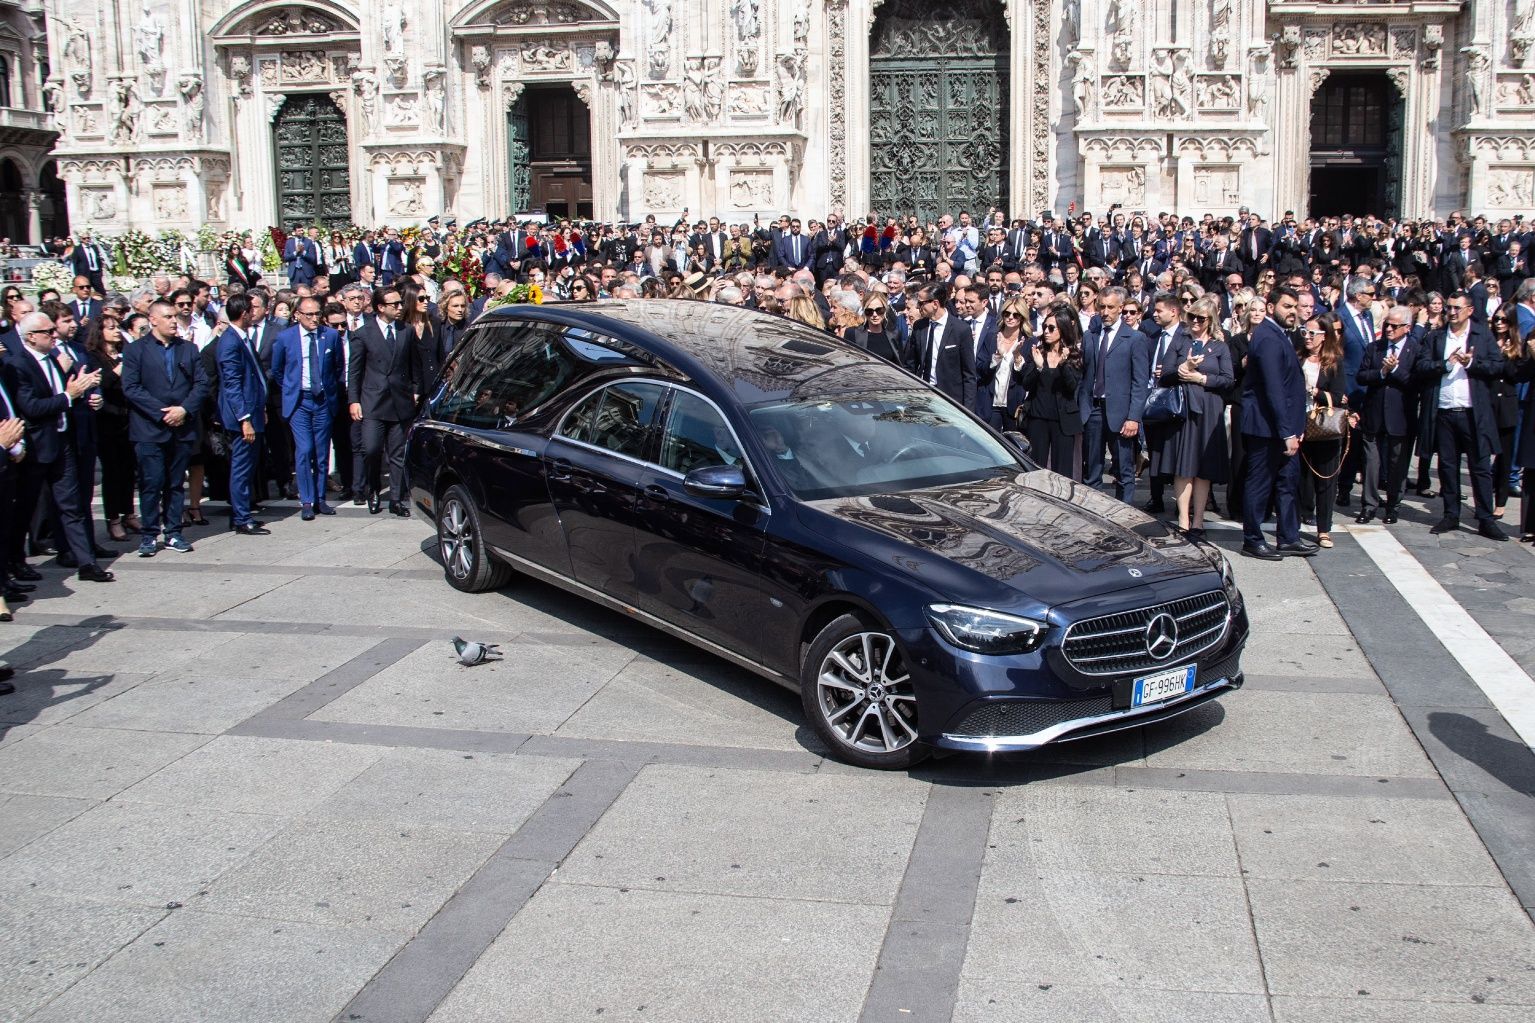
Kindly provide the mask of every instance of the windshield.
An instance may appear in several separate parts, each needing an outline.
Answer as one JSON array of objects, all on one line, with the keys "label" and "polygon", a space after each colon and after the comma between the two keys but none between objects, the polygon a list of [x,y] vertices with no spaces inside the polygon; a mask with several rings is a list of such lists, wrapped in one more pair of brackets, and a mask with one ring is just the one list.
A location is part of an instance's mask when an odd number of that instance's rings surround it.
[{"label": "windshield", "polygon": [[1024,468],[1015,456],[999,441],[940,394],[929,390],[906,389],[837,396],[836,400],[780,402],[754,407],[749,414],[751,425],[772,460],[774,469],[797,498],[807,500],[909,490],[975,480]]}]

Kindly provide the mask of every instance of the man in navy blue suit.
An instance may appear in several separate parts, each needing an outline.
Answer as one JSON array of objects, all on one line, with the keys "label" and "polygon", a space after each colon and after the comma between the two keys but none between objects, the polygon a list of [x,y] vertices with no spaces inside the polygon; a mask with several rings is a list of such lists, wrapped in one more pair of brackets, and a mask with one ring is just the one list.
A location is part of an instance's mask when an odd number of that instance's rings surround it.
[{"label": "man in navy blue suit", "polygon": [[231,327],[217,340],[216,362],[219,380],[218,409],[220,424],[229,435],[230,469],[229,495],[233,531],[241,535],[266,535],[271,531],[251,516],[252,490],[266,425],[267,387],[266,378],[252,337],[251,324],[251,302],[244,293],[232,295],[225,309]]},{"label": "man in navy blue suit", "polygon": [[[1397,508],[1405,483],[1411,451],[1410,438],[1417,428],[1415,367],[1420,345],[1411,335],[1412,313],[1406,305],[1395,306],[1387,313],[1382,338],[1370,344],[1360,368],[1358,383],[1364,390],[1360,429],[1364,452],[1364,464],[1360,512],[1355,521],[1366,525],[1379,511],[1385,524],[1398,522]],[[1380,492],[1383,458],[1386,496],[1383,505]]]},{"label": "man in navy blue suit", "polygon": [[[18,329],[24,348],[8,354],[6,371],[15,387],[15,405],[26,424],[29,456],[25,463],[16,507],[31,511],[46,486],[53,499],[63,531],[61,539],[75,559],[82,581],[111,582],[114,574],[99,567],[87,530],[78,491],[81,474],[90,470],[80,465],[77,452],[76,417],[70,413],[76,402],[85,402],[89,391],[99,388],[100,371],[66,373],[55,355],[55,323],[44,313],[30,313],[19,321]],[[99,390],[95,405],[100,405]]]},{"label": "man in navy blue suit", "polygon": [[917,300],[926,324],[919,327],[912,343],[907,347],[907,369],[966,408],[973,408],[976,400],[977,379],[971,334],[957,318],[947,313],[948,288],[940,282],[923,286],[917,291]]},{"label": "man in navy blue suit", "polygon": [[352,256],[354,275],[360,278],[363,266],[374,266],[374,257],[371,245],[373,234],[370,230],[364,234],[354,246]]},{"label": "man in navy blue suit", "polygon": [[72,283],[72,295],[67,304],[81,330],[88,331],[90,322],[100,316],[102,309],[102,302],[92,296],[92,287],[88,277],[77,274]]},{"label": "man in navy blue suit", "polygon": [[[1377,287],[1369,277],[1357,275],[1349,279],[1345,288],[1345,300],[1338,305],[1337,313],[1341,322],[1344,347],[1343,365],[1345,390],[1350,406],[1357,409],[1364,400],[1364,391],[1356,380],[1367,349],[1376,338],[1375,327],[1371,306],[1377,294]],[[1338,483],[1337,502],[1339,506],[1347,506],[1354,479],[1362,466],[1363,448],[1354,448],[1345,459]]]},{"label": "man in navy blue suit", "polygon": [[312,521],[316,514],[335,515],[334,509],[324,501],[329,464],[329,452],[334,412],[344,392],[342,346],[339,333],[322,323],[320,301],[308,296],[298,302],[297,323],[279,335],[273,354],[271,374],[281,393],[281,413],[289,422],[294,443],[295,467],[303,521]]},{"label": "man in navy blue suit", "polygon": [[105,293],[104,276],[107,264],[107,256],[102,247],[95,243],[89,231],[82,231],[77,244],[69,256],[69,264],[75,275],[86,277],[93,290],[99,293]]},{"label": "man in navy blue suit", "polygon": [[288,268],[288,278],[291,286],[312,285],[317,277],[320,255],[317,238],[318,229],[310,228],[310,234],[306,235],[302,228],[296,228],[285,244],[283,259]]},{"label": "man in navy blue suit", "polygon": [[800,220],[796,219],[791,221],[790,230],[780,235],[776,242],[774,252],[776,265],[796,270],[809,266],[812,258],[811,240],[803,234]]},{"label": "man in navy blue suit", "polygon": [[[1247,461],[1246,484],[1243,499],[1244,537],[1242,555],[1275,562],[1286,556],[1312,556],[1319,548],[1300,537],[1297,498],[1299,463],[1297,457],[1304,431],[1306,389],[1303,375],[1289,332],[1295,330],[1299,317],[1299,301],[1295,290],[1280,286],[1269,293],[1270,315],[1251,333],[1244,381],[1241,425]],[[1276,546],[1267,542],[1261,526],[1273,495],[1277,508]]]},{"label": "man in navy blue suit", "polygon": [[161,299],[150,305],[151,333],[131,343],[124,352],[122,367],[123,390],[129,404],[129,436],[134,445],[140,472],[140,513],[142,536],[139,557],[153,557],[157,551],[157,537],[163,529],[166,548],[184,554],[194,549],[181,537],[186,469],[198,443],[197,413],[205,406],[212,385],[195,344],[178,337],[175,307]]},{"label": "man in navy blue suit", "polygon": [[998,325],[995,317],[990,313],[985,295],[978,286],[957,289],[956,306],[962,322],[970,336],[977,377],[976,396],[972,408],[981,419],[1002,430],[1003,416],[999,416],[994,404],[995,368],[992,364],[997,348]]},{"label": "man in navy blue suit", "polygon": [[1106,446],[1113,444],[1116,496],[1127,503],[1133,498],[1138,440],[1151,374],[1149,338],[1122,320],[1121,312],[1128,296],[1123,288],[1109,287],[1099,295],[1098,308],[1102,325],[1097,333],[1084,338],[1084,367],[1077,397],[1084,425],[1084,483],[1096,489],[1103,481]]},{"label": "man in navy blue suit", "polygon": [[396,229],[389,228],[385,236],[375,243],[376,258],[375,263],[378,273],[378,282],[384,286],[390,285],[405,272],[405,255],[404,246]]}]

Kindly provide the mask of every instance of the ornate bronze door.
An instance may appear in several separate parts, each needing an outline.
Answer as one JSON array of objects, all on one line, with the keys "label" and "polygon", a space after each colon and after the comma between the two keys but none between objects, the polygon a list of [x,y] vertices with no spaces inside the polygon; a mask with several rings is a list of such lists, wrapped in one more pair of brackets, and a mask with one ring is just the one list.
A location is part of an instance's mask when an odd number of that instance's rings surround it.
[{"label": "ornate bronze door", "polygon": [[304,94],[287,98],[274,123],[274,149],[277,171],[277,195],[280,226],[320,224],[328,227],[351,223],[349,149],[345,117],[328,95]]},{"label": "ornate bronze door", "polygon": [[523,95],[515,101],[507,115],[508,161],[511,213],[520,213],[530,210],[532,206],[532,182],[529,120],[527,106],[527,96]]},{"label": "ornate bronze door", "polygon": [[929,0],[887,0],[881,8],[870,36],[870,179],[872,208],[883,214],[915,213],[926,221],[964,209],[971,210],[980,221],[991,206],[1007,209],[1008,31],[997,0],[957,0],[936,6]]}]

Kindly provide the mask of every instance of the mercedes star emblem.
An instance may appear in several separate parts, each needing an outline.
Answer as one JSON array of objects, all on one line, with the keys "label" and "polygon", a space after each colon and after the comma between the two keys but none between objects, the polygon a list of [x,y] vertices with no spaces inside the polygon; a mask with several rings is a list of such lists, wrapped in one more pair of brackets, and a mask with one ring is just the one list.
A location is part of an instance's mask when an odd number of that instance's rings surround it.
[{"label": "mercedes star emblem", "polygon": [[1178,632],[1176,620],[1169,613],[1160,613],[1151,620],[1146,629],[1145,642],[1147,652],[1154,660],[1163,660],[1171,656],[1177,646]]},{"label": "mercedes star emblem", "polygon": [[1141,578],[1143,574],[1140,569],[1130,568],[1128,570],[1129,575],[1134,578]]}]

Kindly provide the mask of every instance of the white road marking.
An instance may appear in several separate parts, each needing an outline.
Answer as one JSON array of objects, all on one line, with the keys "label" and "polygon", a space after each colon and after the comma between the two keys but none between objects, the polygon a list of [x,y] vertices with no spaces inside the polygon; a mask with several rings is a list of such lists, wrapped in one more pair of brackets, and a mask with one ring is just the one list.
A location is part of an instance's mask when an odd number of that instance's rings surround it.
[{"label": "white road marking", "polygon": [[1379,569],[1524,742],[1535,750],[1535,680],[1520,667],[1404,546],[1383,525],[1345,526]]}]

